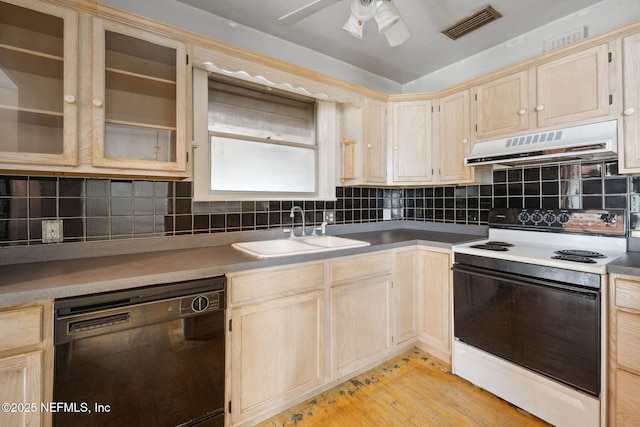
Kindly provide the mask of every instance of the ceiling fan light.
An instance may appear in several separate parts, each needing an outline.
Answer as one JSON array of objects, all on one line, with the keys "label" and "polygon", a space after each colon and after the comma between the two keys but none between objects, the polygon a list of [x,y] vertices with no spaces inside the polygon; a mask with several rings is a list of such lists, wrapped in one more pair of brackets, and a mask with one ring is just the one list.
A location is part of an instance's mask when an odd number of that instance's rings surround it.
[{"label": "ceiling fan light", "polygon": [[353,36],[359,39],[362,39],[363,29],[363,22],[355,16],[351,14],[348,20],[342,28],[348,32]]},{"label": "ceiling fan light", "polygon": [[384,34],[390,46],[393,47],[400,45],[407,41],[410,38],[411,34],[407,26],[404,21],[400,16],[399,12],[395,5],[391,2],[388,3],[392,11],[397,14],[400,18],[384,32]]},{"label": "ceiling fan light", "polygon": [[393,11],[387,2],[379,2],[381,3],[376,10],[375,19],[377,23],[379,32],[383,33],[396,23],[400,18],[398,14]]},{"label": "ceiling fan light", "polygon": [[376,0],[351,0],[351,14],[363,22],[373,18],[376,13],[377,7]]}]

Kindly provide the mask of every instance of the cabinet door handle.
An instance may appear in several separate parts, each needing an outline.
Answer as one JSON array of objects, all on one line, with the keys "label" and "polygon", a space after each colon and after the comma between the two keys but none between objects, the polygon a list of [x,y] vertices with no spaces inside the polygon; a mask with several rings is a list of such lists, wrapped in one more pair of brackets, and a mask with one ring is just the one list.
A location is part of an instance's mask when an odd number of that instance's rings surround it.
[{"label": "cabinet door handle", "polygon": [[398,146],[394,146],[394,150],[397,151],[398,150]]},{"label": "cabinet door handle", "polygon": [[521,109],[518,111],[518,115],[522,115],[526,114],[527,110],[525,109]]},{"label": "cabinet door handle", "polygon": [[542,111],[544,109],[544,105],[541,104],[541,105],[536,106],[535,109],[537,111]]},{"label": "cabinet door handle", "polygon": [[64,96],[65,103],[66,102],[72,104],[76,102],[76,98],[74,95],[68,94]]},{"label": "cabinet door handle", "polygon": [[372,147],[371,143],[370,145],[369,143],[367,146],[368,149],[371,149]]},{"label": "cabinet door handle", "polygon": [[97,107],[102,107],[103,105],[103,104],[102,100],[98,99],[94,99],[93,101],[93,105]]},{"label": "cabinet door handle", "polygon": [[467,144],[469,142],[468,138],[464,138],[462,141],[463,144]]},{"label": "cabinet door handle", "polygon": [[624,109],[623,113],[626,117],[627,116],[631,115],[635,113],[635,109],[633,107],[629,107],[629,108]]}]

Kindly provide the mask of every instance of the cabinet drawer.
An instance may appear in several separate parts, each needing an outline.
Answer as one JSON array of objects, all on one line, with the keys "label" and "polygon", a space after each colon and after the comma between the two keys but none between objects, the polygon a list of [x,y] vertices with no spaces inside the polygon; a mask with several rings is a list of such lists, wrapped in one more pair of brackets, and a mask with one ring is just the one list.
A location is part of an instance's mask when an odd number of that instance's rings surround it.
[{"label": "cabinet drawer", "polygon": [[336,282],[390,272],[392,264],[389,252],[376,253],[376,254],[352,257],[332,261],[330,265],[331,277],[331,282]]},{"label": "cabinet drawer", "polygon": [[615,286],[615,303],[617,306],[636,310],[640,311],[640,281],[633,281],[617,278]]},{"label": "cabinet drawer", "polygon": [[13,309],[0,312],[0,351],[3,351],[20,348],[41,343],[43,336],[43,306],[36,306],[27,308]]},{"label": "cabinet drawer", "polygon": [[324,285],[324,266],[321,262],[312,264],[283,268],[255,270],[244,273],[238,273],[229,275],[229,284],[230,300],[231,304],[235,304],[246,301],[271,295],[275,295]]},{"label": "cabinet drawer", "polygon": [[633,314],[619,310],[616,314],[617,318],[617,358],[618,366],[635,371],[640,375],[640,315]]}]

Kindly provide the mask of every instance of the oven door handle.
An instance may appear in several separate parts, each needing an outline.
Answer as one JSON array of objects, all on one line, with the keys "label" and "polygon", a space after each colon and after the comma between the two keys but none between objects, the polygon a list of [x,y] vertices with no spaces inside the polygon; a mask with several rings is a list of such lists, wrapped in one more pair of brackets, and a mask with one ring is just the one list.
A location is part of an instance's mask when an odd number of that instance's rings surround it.
[{"label": "oven door handle", "polygon": [[591,289],[587,289],[566,284],[537,278],[528,276],[522,276],[491,270],[484,269],[466,265],[454,264],[452,268],[453,272],[460,272],[460,273],[486,277],[492,279],[500,279],[507,280],[513,283],[523,285],[538,285],[566,291],[577,294],[590,299],[597,300],[600,291]]}]

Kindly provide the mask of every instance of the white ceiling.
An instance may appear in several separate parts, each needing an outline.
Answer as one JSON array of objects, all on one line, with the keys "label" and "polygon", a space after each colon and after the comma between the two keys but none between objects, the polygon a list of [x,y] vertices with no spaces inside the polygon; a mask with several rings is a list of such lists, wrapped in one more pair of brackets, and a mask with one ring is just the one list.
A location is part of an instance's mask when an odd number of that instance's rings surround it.
[{"label": "white ceiling", "polygon": [[[601,1],[595,0],[493,0],[489,3],[482,3],[472,0],[393,0],[412,34],[411,38],[402,45],[390,48],[384,36],[378,32],[375,20],[365,22],[363,39],[359,40],[341,29],[350,14],[350,0],[342,0],[292,25],[282,25],[277,19],[307,4],[314,0],[176,0],[227,20],[296,44],[326,55],[400,84],[405,84],[454,63],[507,41]],[[482,9],[489,5],[502,14],[501,18],[455,41],[443,35],[441,31],[470,15]]]}]

